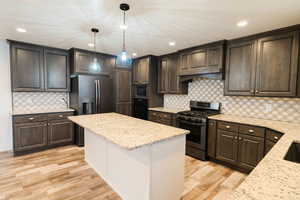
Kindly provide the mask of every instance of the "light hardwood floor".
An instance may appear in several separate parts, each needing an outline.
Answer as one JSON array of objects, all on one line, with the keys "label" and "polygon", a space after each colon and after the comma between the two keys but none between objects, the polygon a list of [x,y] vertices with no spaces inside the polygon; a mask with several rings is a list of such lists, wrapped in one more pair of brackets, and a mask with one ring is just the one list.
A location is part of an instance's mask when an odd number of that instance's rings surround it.
[{"label": "light hardwood floor", "polygon": [[[11,153],[0,153],[0,200],[57,200],[122,200],[84,161],[84,149],[74,146],[67,146],[28,155],[17,157],[13,157]],[[186,156],[185,188],[183,200],[196,200],[213,199],[215,200],[224,199],[245,179],[246,175],[241,173],[211,162],[204,162]]]}]

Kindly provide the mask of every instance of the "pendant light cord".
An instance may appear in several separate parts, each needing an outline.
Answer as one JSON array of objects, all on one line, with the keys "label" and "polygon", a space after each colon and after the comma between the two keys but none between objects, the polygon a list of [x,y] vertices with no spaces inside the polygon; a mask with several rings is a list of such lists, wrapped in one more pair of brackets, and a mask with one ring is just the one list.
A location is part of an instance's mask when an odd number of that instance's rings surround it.
[{"label": "pendant light cord", "polygon": [[[125,45],[125,28],[123,30],[123,51],[125,51],[126,50]],[[125,20],[126,16],[125,11],[123,11],[123,23],[124,27],[127,25],[125,23],[127,22],[125,21],[126,19]]]}]

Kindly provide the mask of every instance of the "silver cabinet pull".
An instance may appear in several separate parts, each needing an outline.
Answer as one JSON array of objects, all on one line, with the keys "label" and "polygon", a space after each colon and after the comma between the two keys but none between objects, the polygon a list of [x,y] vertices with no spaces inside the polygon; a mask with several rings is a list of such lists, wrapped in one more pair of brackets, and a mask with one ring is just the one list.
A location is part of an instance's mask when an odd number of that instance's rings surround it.
[{"label": "silver cabinet pull", "polygon": [[244,138],[240,137],[239,136],[239,140],[242,140]]},{"label": "silver cabinet pull", "polygon": [[231,127],[227,125],[226,128],[229,129]]},{"label": "silver cabinet pull", "polygon": [[64,117],[62,116],[64,115],[59,115],[60,118]]},{"label": "silver cabinet pull", "polygon": [[236,136],[233,138],[236,140],[239,138]]},{"label": "silver cabinet pull", "polygon": [[249,133],[254,133],[254,130],[251,129],[247,131],[249,131]]},{"label": "silver cabinet pull", "polygon": [[29,119],[29,120],[33,120],[36,119],[32,117],[30,118]]},{"label": "silver cabinet pull", "polygon": [[274,139],[276,140],[280,139],[276,136],[274,136]]}]

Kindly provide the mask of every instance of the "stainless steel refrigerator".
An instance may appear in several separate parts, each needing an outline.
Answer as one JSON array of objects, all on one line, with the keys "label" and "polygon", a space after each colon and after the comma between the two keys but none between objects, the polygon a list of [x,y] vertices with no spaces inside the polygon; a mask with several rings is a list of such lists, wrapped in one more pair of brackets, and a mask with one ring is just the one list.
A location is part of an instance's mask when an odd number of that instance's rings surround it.
[{"label": "stainless steel refrigerator", "polygon": [[[71,76],[70,108],[75,109],[77,115],[81,115],[101,113],[112,112],[113,110],[113,79],[109,76],[104,76],[82,75]],[[75,143],[79,146],[84,146],[84,129],[76,125],[75,130]]]}]

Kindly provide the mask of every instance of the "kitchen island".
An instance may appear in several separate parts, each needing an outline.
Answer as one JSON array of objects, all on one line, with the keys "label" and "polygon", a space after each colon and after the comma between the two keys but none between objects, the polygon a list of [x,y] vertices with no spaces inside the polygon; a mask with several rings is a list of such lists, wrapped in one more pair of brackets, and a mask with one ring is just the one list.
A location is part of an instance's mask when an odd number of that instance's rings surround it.
[{"label": "kitchen island", "polygon": [[106,113],[104,114],[86,115],[69,117],[69,119],[85,129],[85,160],[120,196],[124,200],[180,200],[184,187],[185,137],[189,131],[155,123],[115,113]]}]

